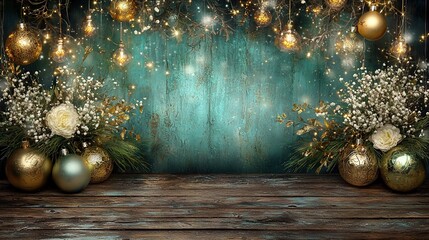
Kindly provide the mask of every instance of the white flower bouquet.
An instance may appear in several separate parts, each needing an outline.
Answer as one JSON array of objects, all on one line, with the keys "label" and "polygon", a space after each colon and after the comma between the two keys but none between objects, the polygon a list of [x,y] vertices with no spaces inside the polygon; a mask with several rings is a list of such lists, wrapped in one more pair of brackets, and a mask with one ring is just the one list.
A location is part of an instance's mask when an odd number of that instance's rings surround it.
[{"label": "white flower bouquet", "polygon": [[50,89],[46,89],[38,83],[37,74],[25,73],[9,79],[9,87],[3,91],[0,102],[4,104],[5,110],[0,113],[0,133],[2,137],[0,141],[0,154],[7,157],[13,150],[19,147],[23,139],[30,140],[37,149],[54,160],[59,156],[61,148],[67,148],[69,152],[78,153],[83,151],[83,143],[100,145],[108,152],[120,170],[147,168],[143,158],[144,146],[140,140],[140,135],[127,131],[124,125],[130,118],[130,114],[138,110],[142,112],[142,101],[132,104],[103,93],[104,84],[102,80],[95,79],[91,77],[84,78],[71,69],[63,68],[54,84]]},{"label": "white flower bouquet", "polygon": [[421,137],[424,130],[429,127],[429,117],[427,116],[429,99],[428,83],[425,70],[415,69],[411,66],[405,67],[384,65],[382,69],[371,72],[364,68],[360,68],[351,81],[339,80],[344,83],[345,88],[338,91],[341,104],[327,103],[322,102],[315,109],[307,105],[294,105],[294,111],[299,115],[309,109],[314,111],[316,117],[305,120],[300,115],[297,122],[286,120],[287,115],[279,115],[277,121],[282,123],[286,122],[286,126],[298,127],[297,136],[308,132],[312,137],[310,142],[305,140],[297,146],[286,166],[289,170],[298,171],[304,168],[308,170],[315,169],[317,173],[323,169],[330,171],[337,163],[339,159],[344,158],[343,154],[348,145],[355,143],[357,139],[362,139],[367,148],[374,152],[379,157],[398,145],[405,145],[422,158],[429,159],[429,142],[427,137]]}]

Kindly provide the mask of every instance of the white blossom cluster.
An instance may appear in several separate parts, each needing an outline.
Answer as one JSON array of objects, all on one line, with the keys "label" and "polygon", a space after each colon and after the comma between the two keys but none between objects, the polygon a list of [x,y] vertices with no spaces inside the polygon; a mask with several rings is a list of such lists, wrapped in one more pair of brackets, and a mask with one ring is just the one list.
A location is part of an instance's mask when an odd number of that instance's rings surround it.
[{"label": "white blossom cluster", "polygon": [[[348,105],[344,113],[344,123],[353,127],[358,131],[368,133],[372,133],[377,129],[387,124],[391,124],[401,129],[402,133],[408,136],[413,135],[415,131],[414,124],[422,118],[424,114],[422,110],[428,106],[429,91],[425,86],[429,83],[425,79],[425,70],[416,70],[412,73],[407,69],[401,67],[384,65],[385,69],[379,69],[372,73],[368,71],[364,68],[360,68],[360,73],[353,75],[354,81],[344,83],[346,87],[345,91],[340,92],[340,99]],[[341,78],[340,81],[345,81]]]},{"label": "white blossom cluster", "polygon": [[[28,72],[21,74],[20,78],[15,77],[11,79],[10,87],[5,89],[2,94],[0,101],[4,102],[7,109],[3,112],[4,120],[1,124],[5,126],[19,126],[26,130],[27,137],[31,138],[36,142],[45,140],[50,137],[49,129],[45,126],[44,121],[45,114],[48,112],[47,107],[52,99],[49,92],[44,90],[42,85]],[[36,71],[35,76],[39,75]]]}]

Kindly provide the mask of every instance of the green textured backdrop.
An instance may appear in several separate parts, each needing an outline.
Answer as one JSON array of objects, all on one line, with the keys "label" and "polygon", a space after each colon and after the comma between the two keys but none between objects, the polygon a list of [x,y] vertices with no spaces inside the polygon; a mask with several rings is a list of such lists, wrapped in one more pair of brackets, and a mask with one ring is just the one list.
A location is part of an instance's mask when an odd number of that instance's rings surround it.
[{"label": "green textured backdrop", "polygon": [[[274,47],[272,38],[267,30],[260,30],[261,34],[251,37],[244,27],[236,31],[229,41],[225,41],[225,37],[217,36],[204,40],[197,49],[188,48],[186,35],[181,43],[173,39],[165,39],[156,32],[146,32],[141,35],[135,35],[128,31],[125,35],[125,42],[135,58],[125,72],[112,65],[109,59],[116,46],[105,38],[109,37],[118,42],[118,23],[112,23],[109,16],[96,16],[95,23],[102,27],[97,36],[85,43],[95,49],[84,64],[89,67],[93,67],[93,72],[104,77],[112,86],[111,92],[129,100],[144,99],[144,113],[132,118],[132,124],[142,135],[149,145],[148,158],[152,165],[152,172],[274,172],[283,172],[282,163],[287,160],[291,144],[297,140],[292,131],[275,122],[276,115],[283,112],[289,113],[293,103],[304,103],[317,104],[319,100],[335,100],[333,94],[339,85],[337,79],[347,71],[349,77],[352,72],[344,60],[336,56],[331,60],[326,60],[325,56],[334,55],[332,47],[334,40],[330,41],[330,47],[327,52],[319,53],[316,49],[311,58],[306,58],[305,53],[297,54],[282,53]],[[418,38],[424,31],[424,1],[416,1],[416,4],[410,4],[410,27],[408,31],[412,38],[413,53],[419,58],[424,57],[424,44],[418,42]],[[393,35],[387,35],[384,40],[374,43],[367,42],[366,62],[369,67],[375,67],[385,60],[378,47],[385,45],[393,39]],[[14,28],[18,20],[16,6],[8,2],[6,14],[6,35]],[[27,69],[38,70],[45,69],[43,81],[47,86],[52,80],[50,75],[54,66],[48,65],[45,59]],[[73,3],[70,10],[72,26],[78,26],[83,18],[83,13],[78,7],[79,3]],[[302,19],[300,27],[311,30],[312,25]],[[148,70],[144,64],[148,62],[156,64],[154,70]],[[130,94],[129,85],[136,85],[136,90]],[[119,87],[115,89],[113,82],[118,82]],[[329,68],[331,73],[325,74]]]}]

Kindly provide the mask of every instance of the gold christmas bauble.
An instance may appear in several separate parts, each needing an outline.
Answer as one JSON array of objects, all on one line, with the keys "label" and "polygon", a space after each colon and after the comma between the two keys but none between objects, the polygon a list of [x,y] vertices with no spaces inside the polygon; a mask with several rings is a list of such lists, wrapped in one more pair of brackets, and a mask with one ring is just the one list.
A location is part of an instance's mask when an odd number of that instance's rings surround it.
[{"label": "gold christmas bauble", "polygon": [[55,183],[62,191],[70,193],[74,193],[79,192],[86,188],[90,181],[91,177],[91,172],[89,166],[85,163],[81,157],[75,154],[69,154],[63,149],[61,157],[57,159],[53,167],[52,172],[52,176]]},{"label": "gold christmas bauble", "polygon": [[289,22],[284,30],[280,32],[277,36],[275,40],[275,45],[283,52],[290,52],[299,51],[301,48],[301,38],[299,34],[293,29],[293,26],[291,22]]},{"label": "gold christmas bauble", "polygon": [[424,165],[421,160],[417,158],[416,154],[402,147],[395,147],[385,154],[380,164],[380,172],[383,180],[387,186],[393,190],[401,192],[406,192],[411,191],[417,188],[422,185],[425,179],[426,174]]},{"label": "gold christmas bauble", "polygon": [[369,40],[374,41],[378,40],[382,38],[386,32],[387,28],[387,22],[385,16],[375,10],[370,10],[372,11],[367,12],[360,17],[357,26],[359,34],[363,36],[365,39]]},{"label": "gold christmas bauble", "polygon": [[135,16],[137,11],[137,7],[135,1],[133,0],[112,0],[110,4],[109,11],[112,18],[118,21],[128,21],[133,20]]},{"label": "gold christmas bauble", "polygon": [[83,159],[90,168],[91,170],[91,183],[99,183],[104,181],[108,179],[111,174],[113,170],[113,163],[111,159],[105,150],[96,146],[92,146],[94,147],[89,147],[85,149],[82,155]]},{"label": "gold christmas bauble", "polygon": [[13,186],[19,189],[27,191],[34,191],[39,189],[45,184],[49,177],[51,173],[52,165],[51,160],[42,154],[35,150],[29,147],[29,141],[23,141],[22,148],[14,150],[6,162],[5,172],[8,180]]},{"label": "gold christmas bauble", "polygon": [[378,163],[375,155],[367,150],[365,147],[358,143],[356,146],[351,147],[345,151],[345,157],[338,162],[338,166],[339,172],[342,178],[347,182],[352,185],[357,186],[365,186],[370,184],[375,181],[378,177]]},{"label": "gold christmas bauble", "polygon": [[346,5],[347,1],[348,0],[325,0],[326,5],[333,10],[337,11],[340,10]]},{"label": "gold christmas bauble", "polygon": [[41,39],[36,31],[27,26],[23,23],[20,23],[17,29],[9,35],[6,41],[5,46],[5,51],[10,60],[14,63],[20,65],[27,65],[32,63],[36,61],[40,56],[42,52],[42,43]]},{"label": "gold christmas bauble", "polygon": [[254,20],[257,25],[261,27],[265,27],[269,25],[271,23],[272,19],[272,15],[269,11],[260,9],[262,10],[257,10],[254,14]]}]

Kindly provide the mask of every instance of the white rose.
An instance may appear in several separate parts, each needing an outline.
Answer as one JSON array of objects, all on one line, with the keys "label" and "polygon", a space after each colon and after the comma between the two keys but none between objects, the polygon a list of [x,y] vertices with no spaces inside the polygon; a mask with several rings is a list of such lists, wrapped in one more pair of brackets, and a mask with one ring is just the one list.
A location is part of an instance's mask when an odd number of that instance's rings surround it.
[{"label": "white rose", "polygon": [[71,138],[77,129],[77,128],[80,123],[79,116],[75,108],[72,104],[61,104],[51,109],[46,115],[46,123],[54,135],[55,134],[61,136],[65,138]]},{"label": "white rose", "polygon": [[402,139],[402,135],[400,134],[400,130],[396,127],[390,124],[386,124],[378,129],[373,133],[369,139],[373,144],[374,148],[378,149],[384,152],[386,152],[397,145]]}]

